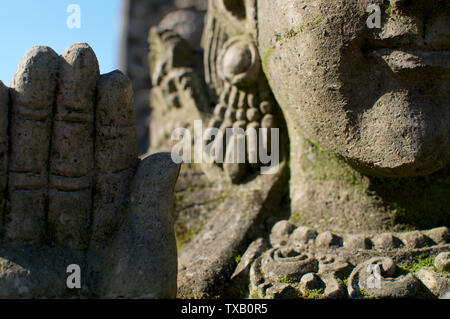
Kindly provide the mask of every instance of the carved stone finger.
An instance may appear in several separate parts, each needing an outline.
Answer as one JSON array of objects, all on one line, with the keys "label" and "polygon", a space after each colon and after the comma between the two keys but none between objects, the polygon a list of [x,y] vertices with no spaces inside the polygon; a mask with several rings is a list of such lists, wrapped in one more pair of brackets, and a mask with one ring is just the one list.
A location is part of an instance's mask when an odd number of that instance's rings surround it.
[{"label": "carved stone finger", "polygon": [[89,236],[89,220],[92,208],[92,196],[94,157],[94,119],[95,89],[99,74],[99,66],[94,51],[86,44],[76,44],[66,49],[60,60],[59,77],[59,85],[56,100],[56,108],[54,117],[50,167],[49,208],[48,219],[50,236],[60,245],[65,245],[75,248],[83,248],[88,244]]},{"label": "carved stone finger", "polygon": [[115,71],[101,76],[97,84],[96,131],[96,147],[95,152],[96,178],[92,232],[92,240],[104,243],[110,239],[113,233],[120,225],[126,216],[128,203],[129,186],[137,163],[137,142],[134,109],[133,93],[131,81],[119,71]]},{"label": "carved stone finger", "polygon": [[181,167],[172,161],[170,153],[159,153],[150,156],[140,161],[131,185],[130,211],[123,226],[117,235],[106,260],[104,271],[104,276],[100,291],[102,296],[106,298],[124,297],[129,298],[175,298],[177,290],[177,254],[176,243],[173,228],[174,223],[173,202],[173,192]]},{"label": "carved stone finger", "polygon": [[52,108],[53,108],[59,57],[53,50],[47,47],[33,47],[25,56],[21,62],[12,83],[11,97],[12,109],[10,117],[10,147],[8,192],[9,210],[6,217],[5,228],[6,238],[10,240],[33,241],[40,241],[44,230],[47,205],[48,166]]},{"label": "carved stone finger", "polygon": [[7,174],[8,158],[8,124],[9,102],[9,92],[7,87],[0,80],[0,235],[3,231],[3,220],[6,201]]}]

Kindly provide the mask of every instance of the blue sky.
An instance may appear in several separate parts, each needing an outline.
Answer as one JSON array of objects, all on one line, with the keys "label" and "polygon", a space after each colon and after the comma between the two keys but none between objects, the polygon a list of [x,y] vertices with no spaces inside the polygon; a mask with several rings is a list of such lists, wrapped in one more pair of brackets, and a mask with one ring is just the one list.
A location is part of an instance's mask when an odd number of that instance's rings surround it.
[{"label": "blue sky", "polygon": [[[73,43],[86,42],[93,48],[97,55],[102,73],[106,73],[117,69],[119,64],[120,31],[121,21],[121,0],[0,0],[0,80],[9,85],[21,59],[30,48],[36,45],[43,45],[52,47],[56,52],[60,54]],[[81,13],[81,29],[75,28],[71,29],[67,27],[67,21],[71,13],[66,12],[70,4],[80,5]]]}]

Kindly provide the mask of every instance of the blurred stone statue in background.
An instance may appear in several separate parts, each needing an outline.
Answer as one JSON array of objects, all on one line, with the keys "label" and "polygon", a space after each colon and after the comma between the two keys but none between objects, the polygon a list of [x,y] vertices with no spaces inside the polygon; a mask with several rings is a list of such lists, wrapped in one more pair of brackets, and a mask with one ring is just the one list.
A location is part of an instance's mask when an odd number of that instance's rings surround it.
[{"label": "blurred stone statue in background", "polygon": [[167,28],[173,28],[190,42],[193,48],[201,54],[200,45],[200,39],[204,25],[203,21],[207,6],[207,0],[123,0],[122,11],[122,36],[120,58],[120,69],[132,80],[135,99],[135,106],[137,122],[138,150],[140,155],[146,153],[149,147],[149,123],[150,119],[149,96],[148,92],[152,85],[150,80],[147,56],[148,50],[148,32],[150,28],[160,23]]}]

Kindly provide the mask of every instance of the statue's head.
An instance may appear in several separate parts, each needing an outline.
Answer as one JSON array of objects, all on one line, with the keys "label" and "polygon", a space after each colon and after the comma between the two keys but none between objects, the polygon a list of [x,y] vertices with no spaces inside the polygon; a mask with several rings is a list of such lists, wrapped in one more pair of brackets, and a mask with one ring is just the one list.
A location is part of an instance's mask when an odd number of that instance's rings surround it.
[{"label": "statue's head", "polygon": [[[309,139],[356,167],[371,174],[396,177],[430,174],[446,166],[450,161],[450,1],[446,0],[216,0],[210,0],[210,16],[214,13],[215,19],[227,22],[222,24],[228,38],[241,34],[250,34],[259,51],[262,67],[274,95],[290,125],[293,125]],[[215,27],[216,38],[220,39],[220,32]],[[381,24],[377,25],[379,16]],[[210,45],[209,50],[215,49]]]}]

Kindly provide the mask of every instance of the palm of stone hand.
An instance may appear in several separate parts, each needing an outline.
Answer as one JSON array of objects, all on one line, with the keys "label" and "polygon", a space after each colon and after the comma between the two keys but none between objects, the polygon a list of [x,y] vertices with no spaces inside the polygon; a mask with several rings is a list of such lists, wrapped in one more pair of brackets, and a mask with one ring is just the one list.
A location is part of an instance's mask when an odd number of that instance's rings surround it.
[{"label": "palm of stone hand", "polygon": [[119,71],[100,76],[98,63],[95,54],[87,44],[78,44],[67,49],[61,57],[48,47],[33,47],[22,60],[9,91],[0,81],[0,225],[3,241],[0,245],[0,297],[64,297],[74,294],[66,285],[67,267],[72,264],[80,265],[82,271],[83,287],[74,293],[106,297],[172,297],[176,290],[176,248],[172,230],[171,195],[180,167],[171,162],[169,154],[158,154],[140,161],[137,157],[136,134],[131,81]]}]

